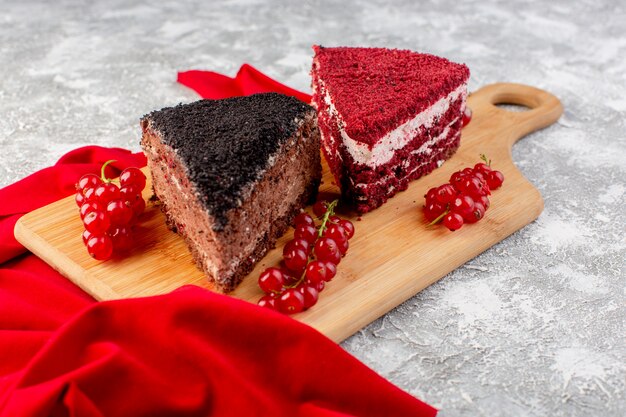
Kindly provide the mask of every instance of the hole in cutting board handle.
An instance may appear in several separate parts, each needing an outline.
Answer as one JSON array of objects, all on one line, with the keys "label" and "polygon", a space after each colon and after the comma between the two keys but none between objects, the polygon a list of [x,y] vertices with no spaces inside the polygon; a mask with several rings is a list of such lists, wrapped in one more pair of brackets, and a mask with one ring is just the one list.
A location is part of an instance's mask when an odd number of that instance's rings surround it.
[{"label": "hole in cutting board handle", "polygon": [[511,103],[507,103],[501,102],[503,103],[498,103],[494,105],[502,110],[516,113],[519,112],[523,112],[531,110],[531,108],[522,104]]},{"label": "hole in cutting board handle", "polygon": [[526,111],[529,111],[541,106],[543,102],[541,98],[534,94],[531,94],[524,89],[517,86],[517,90],[503,91],[499,91],[489,98],[490,103],[503,111],[509,111],[514,113],[518,113]]}]

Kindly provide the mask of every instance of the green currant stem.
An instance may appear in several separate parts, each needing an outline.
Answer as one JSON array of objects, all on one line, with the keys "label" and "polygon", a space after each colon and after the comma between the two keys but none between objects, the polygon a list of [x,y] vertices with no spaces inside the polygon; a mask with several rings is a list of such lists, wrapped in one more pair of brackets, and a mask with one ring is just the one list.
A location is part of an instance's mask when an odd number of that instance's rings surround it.
[{"label": "green currant stem", "polygon": [[112,179],[108,179],[105,174],[105,168],[110,164],[116,162],[116,160],[108,160],[102,165],[101,170],[101,178],[104,183],[108,183],[112,182]]},{"label": "green currant stem", "polygon": [[490,168],[491,165],[491,160],[487,158],[485,154],[480,154],[480,159],[484,161]]},{"label": "green currant stem", "polygon": [[[301,277],[294,283],[292,285],[284,286],[284,288],[296,288],[305,280],[306,274],[306,266],[305,269],[301,275]],[[307,261],[307,265],[308,267],[308,263]]]},{"label": "green currant stem", "polygon": [[427,225],[429,227],[434,225],[438,223],[450,212],[449,208],[447,208],[444,212]]},{"label": "green currant stem", "polygon": [[338,203],[338,199],[337,199],[327,204],[327,209],[322,218],[322,222],[319,228],[318,233],[318,238],[321,237],[331,216],[334,215],[334,210]]},{"label": "green currant stem", "polygon": [[[293,285],[284,286],[284,288],[292,289],[293,288],[297,288],[304,280],[306,275],[304,271],[302,275]],[[306,272],[306,269],[305,270]]]}]

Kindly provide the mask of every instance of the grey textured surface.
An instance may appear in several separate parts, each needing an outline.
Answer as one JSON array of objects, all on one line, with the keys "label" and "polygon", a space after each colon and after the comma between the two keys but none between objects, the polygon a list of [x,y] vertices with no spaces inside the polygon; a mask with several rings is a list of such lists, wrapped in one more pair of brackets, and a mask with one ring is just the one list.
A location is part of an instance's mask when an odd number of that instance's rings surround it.
[{"label": "grey textured surface", "polygon": [[624,2],[552,0],[521,3],[484,1],[388,2],[253,2],[102,1],[91,4],[61,0],[53,2],[0,1],[0,187],[52,163],[65,152],[87,143],[138,149],[138,117],[153,109],[195,99],[195,94],[175,83],[176,70],[199,68],[234,74],[241,63],[248,62],[296,88],[308,90],[311,44],[390,46],[430,52],[469,64],[472,72],[471,89],[499,81],[519,82],[543,88],[562,98],[566,111],[560,122],[517,143],[513,159],[545,198],[545,210],[539,219],[350,338],[341,345],[398,386],[442,409],[440,416],[626,416],[626,281],[625,277],[626,79],[626,13]]}]

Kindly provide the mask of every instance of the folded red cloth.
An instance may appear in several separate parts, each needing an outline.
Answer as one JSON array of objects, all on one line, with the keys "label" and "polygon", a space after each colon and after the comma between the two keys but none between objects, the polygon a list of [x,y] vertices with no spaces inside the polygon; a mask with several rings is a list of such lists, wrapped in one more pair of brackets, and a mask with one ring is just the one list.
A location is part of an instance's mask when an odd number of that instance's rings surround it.
[{"label": "folded red cloth", "polygon": [[[290,318],[236,299],[189,286],[164,296],[98,303],[21,246],[13,237],[13,227],[19,216],[74,192],[74,184],[81,175],[90,172],[97,173],[106,160],[115,159],[115,173],[128,166],[145,166],[145,156],[121,149],[86,147],[71,152],[60,159],[58,163],[0,190],[0,295],[0,416],[150,416],[155,415],[232,416],[435,416],[436,410],[393,386],[318,332]],[[198,71],[181,77],[213,98],[263,91],[293,92],[246,65],[239,74],[248,74],[233,80],[218,74]]]},{"label": "folded red cloth", "polygon": [[248,64],[243,64],[234,78],[229,77],[212,71],[206,71],[192,70],[178,73],[178,82],[194,90],[203,98],[218,99],[264,92],[277,92],[296,97],[298,99],[308,104],[311,100],[311,96],[280,83],[269,77]]}]

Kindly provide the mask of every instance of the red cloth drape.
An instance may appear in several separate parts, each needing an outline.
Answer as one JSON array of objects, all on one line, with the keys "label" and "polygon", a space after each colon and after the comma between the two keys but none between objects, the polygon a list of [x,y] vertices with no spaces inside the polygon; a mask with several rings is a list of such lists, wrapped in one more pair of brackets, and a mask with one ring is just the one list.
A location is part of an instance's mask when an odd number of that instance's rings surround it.
[{"label": "red cloth drape", "polygon": [[291,88],[274,80],[248,64],[243,64],[234,78],[229,77],[215,72],[207,71],[192,70],[178,73],[178,82],[194,90],[203,98],[218,99],[264,92],[277,92],[296,97],[300,100],[309,103],[311,99],[310,95]]},{"label": "red cloth drape", "polygon": [[[54,165],[0,190],[0,416],[145,416],[166,415],[189,416],[435,416],[434,409],[393,386],[318,332],[290,318],[248,303],[191,286],[185,287],[163,296],[98,303],[21,246],[13,237],[14,224],[20,215],[73,193],[76,179],[88,172],[98,173],[105,160],[116,159],[111,176],[128,166],[144,166],[146,161],[142,154],[114,148],[86,147],[68,153]],[[235,79],[211,72],[196,71],[179,74],[179,80],[207,97],[217,98],[260,91],[281,91],[308,101],[308,96],[283,86],[245,65]]]}]

